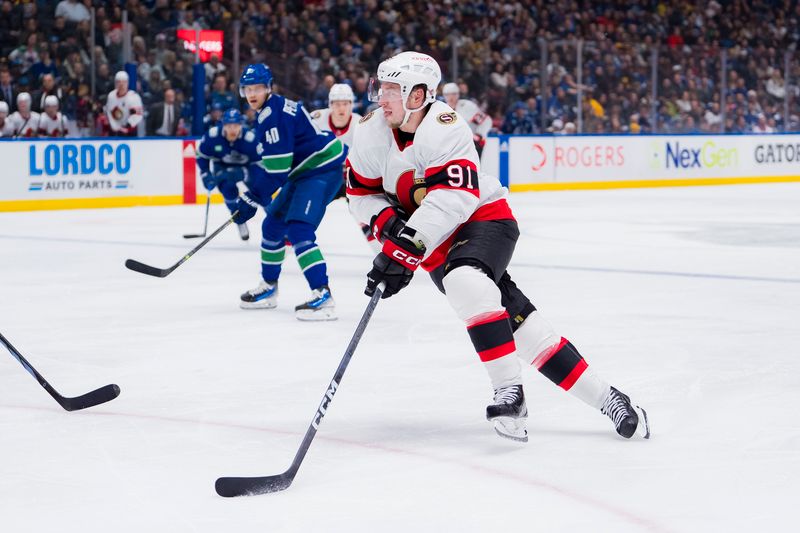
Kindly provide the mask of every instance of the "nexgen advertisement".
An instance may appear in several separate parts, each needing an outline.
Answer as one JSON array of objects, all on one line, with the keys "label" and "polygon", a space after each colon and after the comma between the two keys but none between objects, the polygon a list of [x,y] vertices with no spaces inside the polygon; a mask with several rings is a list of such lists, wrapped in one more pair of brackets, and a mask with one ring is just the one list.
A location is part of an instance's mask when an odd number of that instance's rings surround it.
[{"label": "nexgen advertisement", "polygon": [[34,208],[61,207],[92,207],[134,205],[154,205],[183,202],[184,191],[183,140],[116,140],[112,139],[90,140],[44,140],[8,141],[0,142],[0,160],[4,161],[0,183],[0,211]]}]

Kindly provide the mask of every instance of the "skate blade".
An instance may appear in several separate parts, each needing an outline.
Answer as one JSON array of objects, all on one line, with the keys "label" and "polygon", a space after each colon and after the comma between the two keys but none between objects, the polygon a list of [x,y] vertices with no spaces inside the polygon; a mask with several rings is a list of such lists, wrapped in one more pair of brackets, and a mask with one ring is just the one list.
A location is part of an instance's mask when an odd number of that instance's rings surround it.
[{"label": "skate blade", "polygon": [[519,442],[528,442],[528,436],[524,418],[517,419],[509,417],[497,417],[492,420],[496,433],[502,437]]},{"label": "skate blade", "polygon": [[296,310],[296,318],[301,321],[333,321],[339,319],[333,308],[322,308],[315,310],[306,309],[300,310]]},{"label": "skate blade", "polygon": [[650,439],[650,429],[649,422],[647,416],[646,411],[638,406],[634,406],[634,408],[637,413],[639,420],[636,430],[634,435],[643,439]]},{"label": "skate blade", "polygon": [[240,301],[240,308],[246,310],[271,309],[277,307],[277,302],[273,299],[267,299],[262,301],[250,302]]}]

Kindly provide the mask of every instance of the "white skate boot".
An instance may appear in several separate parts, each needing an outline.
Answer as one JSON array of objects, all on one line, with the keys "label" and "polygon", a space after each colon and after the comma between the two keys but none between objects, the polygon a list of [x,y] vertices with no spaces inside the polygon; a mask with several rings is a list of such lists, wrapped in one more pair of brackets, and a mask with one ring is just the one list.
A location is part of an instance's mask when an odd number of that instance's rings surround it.
[{"label": "white skate boot", "polygon": [[295,307],[296,315],[297,319],[303,321],[324,321],[337,320],[337,316],[335,312],[335,304],[328,286],[323,286],[312,291],[312,298],[304,303]]},{"label": "white skate boot", "polygon": [[278,288],[277,281],[269,282],[262,280],[256,288],[248,291],[241,295],[240,300],[240,307],[243,309],[271,309],[277,307],[277,302]]}]

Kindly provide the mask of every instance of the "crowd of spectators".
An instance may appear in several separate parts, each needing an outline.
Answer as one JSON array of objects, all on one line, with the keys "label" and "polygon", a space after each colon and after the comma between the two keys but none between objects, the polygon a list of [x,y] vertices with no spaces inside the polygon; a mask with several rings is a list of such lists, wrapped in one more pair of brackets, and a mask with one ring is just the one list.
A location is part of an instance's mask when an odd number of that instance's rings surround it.
[{"label": "crowd of spectators", "polygon": [[[13,113],[18,92],[31,93],[33,110],[38,112],[47,96],[56,95],[62,112],[74,126],[73,134],[102,135],[109,133],[103,109],[117,73],[123,66],[122,12],[126,9],[131,31],[131,60],[137,64],[137,87],[146,115],[159,108],[161,118],[175,113],[174,129],[149,118],[142,122],[141,133],[170,130],[181,136],[192,131],[191,66],[195,58],[176,37],[176,29],[216,29],[225,31],[224,52],[204,65],[207,120],[210,124],[222,109],[239,105],[233,61],[234,32],[238,32],[239,63],[267,62],[273,70],[278,90],[315,108],[326,106],[328,89],[335,83],[349,83],[356,96],[354,110],[363,113],[371,105],[367,98],[368,81],[380,61],[399,50],[416,49],[433,55],[443,67],[443,81],[454,81],[493,118],[495,131],[510,133],[572,133],[579,129],[591,133],[702,132],[763,132],[800,130],[798,87],[800,60],[794,49],[800,37],[800,3],[788,0],[638,0],[627,2],[604,0],[437,1],[319,0],[264,2],[236,0],[189,1],[173,0],[114,0],[0,1],[0,97]],[[91,41],[90,8],[95,10],[95,40]],[[93,68],[96,82],[93,95],[89,81]]]}]

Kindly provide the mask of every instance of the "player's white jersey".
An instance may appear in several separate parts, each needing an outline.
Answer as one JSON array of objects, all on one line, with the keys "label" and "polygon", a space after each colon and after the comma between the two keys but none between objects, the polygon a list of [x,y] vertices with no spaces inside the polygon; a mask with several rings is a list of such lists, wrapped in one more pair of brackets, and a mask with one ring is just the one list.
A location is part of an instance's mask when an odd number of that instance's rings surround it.
[{"label": "player's white jersey", "polygon": [[2,124],[0,124],[0,137],[13,137],[15,132],[14,122],[7,116],[4,120]]},{"label": "player's white jersey", "polygon": [[357,113],[352,113],[350,120],[344,128],[336,128],[333,124],[330,118],[331,112],[331,108],[326,108],[320,110],[314,111],[311,116],[317,126],[324,130],[333,132],[339,140],[349,147],[352,146],[353,137],[356,124],[361,120],[362,116]]},{"label": "player's white jersey", "polygon": [[[109,119],[109,123],[112,131],[117,131],[136,126],[143,116],[143,107],[141,97],[134,91],[130,90],[120,97],[114,89],[108,96],[105,108]],[[132,115],[136,117],[131,121]]]},{"label": "player's white jersey", "polygon": [[47,113],[41,113],[39,121],[39,135],[46,137],[65,137],[68,132],[67,121],[61,112],[57,112],[55,118],[51,118]]},{"label": "player's white jersey", "polygon": [[441,263],[449,245],[448,240],[463,222],[479,220],[513,219],[506,201],[507,191],[495,177],[482,173],[472,134],[466,122],[445,103],[438,101],[432,104],[415,133],[411,142],[403,143],[401,134],[388,126],[380,109],[366,115],[356,127],[354,143],[349,154],[346,171],[347,189],[351,210],[359,221],[366,223],[388,206],[393,206],[414,230],[427,249],[424,267],[429,270]]},{"label": "player's white jersey", "polygon": [[475,102],[467,99],[459,99],[456,106],[456,110],[467,122],[472,132],[482,138],[486,138],[492,126],[491,118],[482,111]]},{"label": "player's white jersey", "polygon": [[15,111],[6,119],[12,123],[14,129],[13,136],[18,137],[30,138],[38,135],[40,116],[38,112],[31,112],[28,118],[22,116],[19,111]]}]

